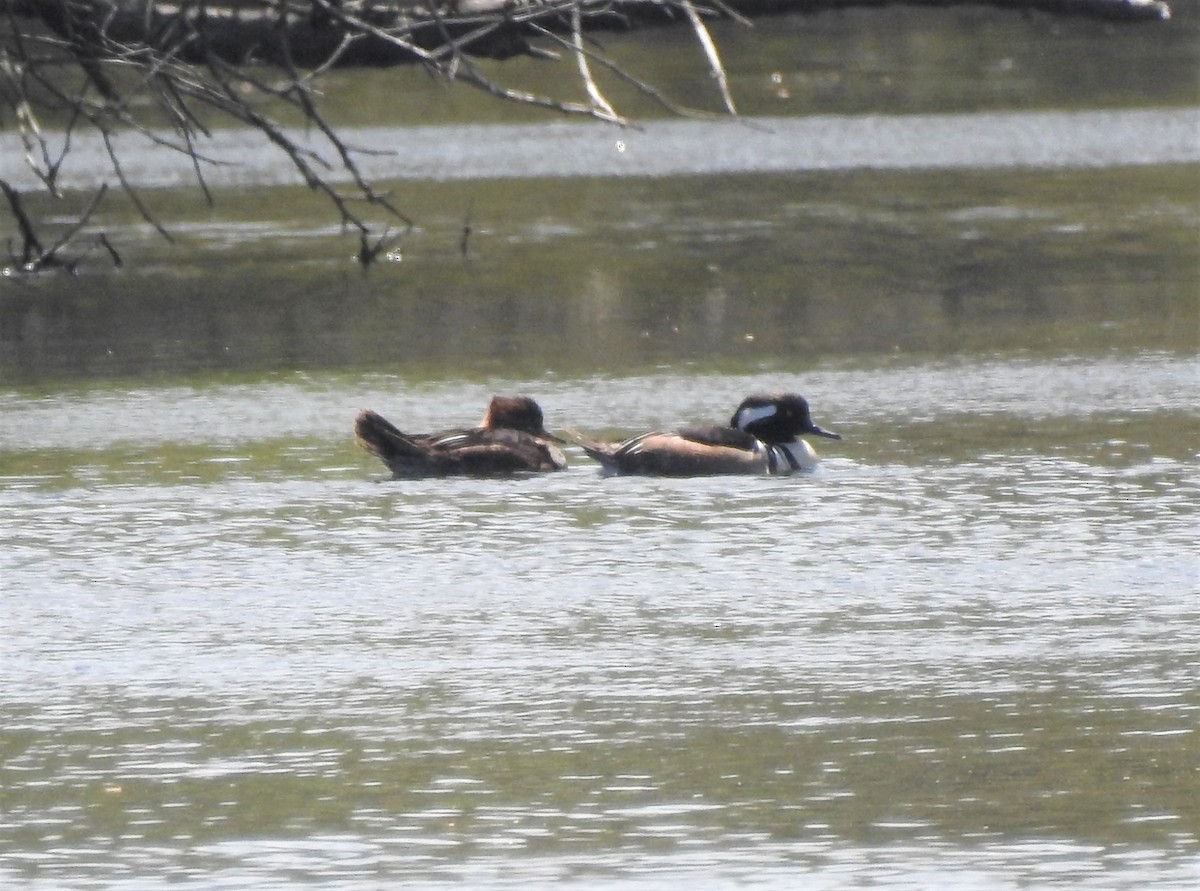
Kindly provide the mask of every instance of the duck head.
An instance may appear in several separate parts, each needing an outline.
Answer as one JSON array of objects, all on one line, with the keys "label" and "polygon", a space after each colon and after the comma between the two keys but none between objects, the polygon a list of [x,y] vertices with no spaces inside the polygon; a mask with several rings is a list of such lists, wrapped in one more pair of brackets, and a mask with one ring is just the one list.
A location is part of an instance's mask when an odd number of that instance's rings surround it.
[{"label": "duck head", "polygon": [[840,434],[825,430],[812,422],[808,401],[796,394],[751,395],[742,401],[730,422],[730,426],[754,435],[758,439],[768,444],[793,442],[799,435],[808,434],[841,440]]},{"label": "duck head", "polygon": [[480,426],[486,429],[511,429],[527,433],[540,438],[560,443],[564,441],[545,430],[542,408],[530,397],[493,396],[482,420]]}]

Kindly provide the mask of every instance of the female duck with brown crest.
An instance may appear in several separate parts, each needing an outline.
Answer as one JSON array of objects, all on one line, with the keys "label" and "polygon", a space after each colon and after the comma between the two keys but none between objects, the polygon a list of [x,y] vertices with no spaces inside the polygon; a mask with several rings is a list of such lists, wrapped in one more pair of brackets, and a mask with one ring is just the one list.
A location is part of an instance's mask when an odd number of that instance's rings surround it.
[{"label": "female duck with brown crest", "polygon": [[480,426],[431,434],[406,434],[375,412],[367,410],[359,412],[355,424],[356,440],[366,449],[380,458],[396,478],[415,478],[457,476],[486,477],[509,476],[520,473],[558,471],[566,468],[566,458],[555,444],[563,441],[545,430],[542,409],[529,397],[493,396]]},{"label": "female duck with brown crest", "polygon": [[728,426],[686,428],[673,433],[649,432],[618,443],[579,442],[585,452],[599,462],[607,474],[674,476],[731,475],[784,475],[814,469],[819,460],[811,446],[799,437],[802,433],[841,440],[840,435],[823,429],[812,422],[807,401],[797,394],[751,395],[739,405]]}]

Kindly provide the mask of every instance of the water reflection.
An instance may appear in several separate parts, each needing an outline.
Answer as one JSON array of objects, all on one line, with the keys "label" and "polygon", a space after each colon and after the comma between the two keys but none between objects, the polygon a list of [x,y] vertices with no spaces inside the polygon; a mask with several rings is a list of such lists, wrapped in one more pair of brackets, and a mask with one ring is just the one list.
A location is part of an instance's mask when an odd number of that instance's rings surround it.
[{"label": "water reflection", "polygon": [[405,260],[361,276],[348,260],[313,262],[309,242],[245,249],[239,259],[201,248],[195,273],[157,267],[73,280],[50,279],[9,287],[0,298],[0,374],[13,383],[69,377],[123,377],[220,369],[256,372],[279,368],[387,367],[436,378],[545,372],[573,375],[683,363],[812,362],[825,355],[1025,348],[1093,350],[1125,345],[1195,349],[1196,207],[1180,199],[1195,182],[1189,167],[1050,174],[860,174],[721,178],[706,183],[704,199],[672,180],[581,184],[544,182],[518,195],[496,185],[476,184],[459,195],[475,202],[480,228],[468,261],[456,250],[460,218],[444,211],[415,238]]}]

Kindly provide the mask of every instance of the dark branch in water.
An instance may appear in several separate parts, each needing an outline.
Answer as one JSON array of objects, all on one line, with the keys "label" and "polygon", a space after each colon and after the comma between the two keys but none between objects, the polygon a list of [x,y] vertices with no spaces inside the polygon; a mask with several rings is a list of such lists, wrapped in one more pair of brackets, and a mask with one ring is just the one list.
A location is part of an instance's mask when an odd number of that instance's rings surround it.
[{"label": "dark branch in water", "polygon": [[20,193],[4,180],[0,180],[0,188],[4,193],[12,213],[17,223],[22,240],[22,247],[19,257],[12,252],[10,239],[10,259],[22,268],[44,254],[44,250],[38,237],[35,229],[24,209]]},{"label": "dark branch in water", "polygon": [[[312,80],[332,67],[421,65],[434,76],[466,83],[498,98],[621,124],[628,123],[603,94],[591,71],[601,68],[676,114],[699,114],[678,105],[585,40],[587,33],[667,26],[689,28],[705,60],[697,75],[714,83],[728,115],[737,114],[717,46],[706,24],[723,18],[739,21],[790,13],[813,13],[857,7],[981,5],[1126,22],[1169,19],[1170,9],[1163,0],[169,0],[0,0],[0,113],[10,112],[24,141],[27,162],[52,196],[74,132],[90,128],[104,140],[112,174],[143,217],[169,239],[168,232],[126,178],[114,136],[123,131],[139,135],[161,149],[189,157],[197,186],[211,203],[204,172],[213,163],[202,150],[209,131],[203,121],[214,115],[261,132],[313,190],[325,195],[346,228],[359,233],[358,261],[367,267],[412,228],[413,223],[360,173],[354,150],[323,117]],[[520,55],[573,61],[582,99],[575,101],[510,88],[485,75],[478,58],[507,59]],[[36,270],[55,265],[62,243],[44,251],[19,194],[2,185],[21,234],[20,267]],[[265,100],[299,117],[323,137],[332,160],[295,141],[281,122],[281,112],[264,112]],[[348,175],[353,187],[345,193],[334,187],[331,169]],[[40,121],[53,116],[65,130],[48,139]],[[103,195],[104,188],[70,235],[78,234]],[[466,257],[471,233],[469,212],[460,247]],[[98,240],[118,265],[121,258],[102,235]],[[397,222],[402,226],[399,236],[388,235]]]},{"label": "dark branch in water", "polygon": [[[21,236],[22,244],[19,254],[15,253],[9,239],[10,268],[6,271],[30,274],[50,269],[64,269],[73,273],[79,266],[82,256],[69,260],[64,259],[61,254],[82,232],[107,193],[107,185],[102,185],[93,196],[87,208],[65,232],[48,248],[44,246],[26,211],[21,193],[4,180],[0,178],[0,189],[4,194]],[[93,239],[107,251],[115,266],[120,267],[122,263],[121,257],[102,232]]]},{"label": "dark branch in water", "polygon": [[473,233],[473,217],[474,203],[472,199],[468,204],[461,231],[461,235],[459,244],[460,252],[464,260],[469,259],[470,251],[470,240]]}]

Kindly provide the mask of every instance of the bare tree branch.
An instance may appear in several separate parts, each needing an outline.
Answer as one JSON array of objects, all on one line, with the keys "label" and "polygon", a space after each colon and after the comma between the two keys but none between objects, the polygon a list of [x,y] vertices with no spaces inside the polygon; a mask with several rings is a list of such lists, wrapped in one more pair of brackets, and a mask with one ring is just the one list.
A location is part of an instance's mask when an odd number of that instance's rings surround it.
[{"label": "bare tree branch", "polygon": [[[59,237],[50,247],[44,247],[25,209],[21,193],[4,180],[0,178],[0,190],[5,196],[22,238],[22,248],[19,256],[12,252],[10,239],[10,259],[13,265],[9,269],[26,273],[35,273],[54,268],[62,268],[72,272],[77,268],[80,258],[66,260],[61,256],[65,249],[74,242],[87,225],[107,193],[107,186],[101,186],[92,197],[86,209]],[[123,261],[102,232],[94,240],[105,248],[116,266],[120,266]]]},{"label": "bare tree branch", "polygon": [[[736,115],[736,104],[708,22],[726,18],[743,23],[760,16],[896,4],[944,7],[958,2],[1128,22],[1162,20],[1171,12],[1164,0],[0,0],[0,118],[9,111],[22,138],[26,162],[51,196],[59,196],[58,176],[76,133],[89,128],[103,141],[112,175],[145,220],[167,239],[170,233],[126,176],[116,137],[136,136],[161,150],[186,155],[204,200],[214,202],[205,174],[217,162],[204,152],[212,114],[260,132],[315,191],[331,202],[346,229],[359,233],[359,261],[367,267],[412,229],[413,221],[362,175],[357,158],[364,153],[345,141],[322,113],[312,79],[334,67],[420,65],[436,77],[460,81],[501,99],[624,125],[629,123],[604,93],[595,70],[635,88],[673,114],[706,114],[679,106],[663,92],[599,52],[588,36],[595,32],[667,25],[689,27],[726,113]],[[576,96],[541,95],[499,83],[476,60],[525,56],[557,60],[561,53],[573,59]],[[18,192],[1,183],[20,237],[19,266],[35,270],[52,267],[68,242],[78,240],[105,193],[105,185],[66,236],[46,250]],[[300,143],[280,121],[293,112],[321,137],[317,143]],[[121,258],[102,234],[97,239],[117,264]],[[42,122],[54,119],[59,129],[50,135]],[[352,183],[344,191],[333,186],[334,179]],[[464,226],[463,255],[471,231]]]},{"label": "bare tree branch", "polygon": [[737,111],[728,84],[728,80],[713,39],[691,0],[680,0],[681,6],[685,12],[696,36],[697,41],[703,50],[708,61],[711,75],[718,84],[725,107],[730,114],[736,115]]}]

